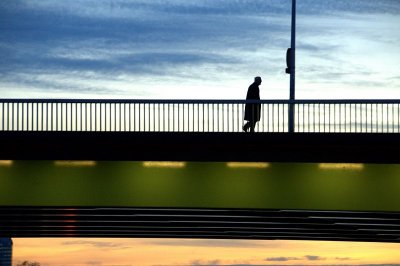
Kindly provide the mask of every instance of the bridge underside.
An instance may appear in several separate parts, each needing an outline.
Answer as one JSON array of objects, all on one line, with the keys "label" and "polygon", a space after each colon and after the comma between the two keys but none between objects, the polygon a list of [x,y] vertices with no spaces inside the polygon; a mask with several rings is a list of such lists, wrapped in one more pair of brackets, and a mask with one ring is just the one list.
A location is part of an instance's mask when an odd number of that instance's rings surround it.
[{"label": "bridge underside", "polygon": [[395,156],[400,149],[400,139],[397,134],[379,133],[256,133],[183,133],[147,132],[143,133],[111,132],[21,132],[0,132],[1,145],[0,154],[0,159],[8,160],[123,160],[144,161],[148,160],[171,161],[251,161],[282,162],[351,162],[374,163],[400,163],[400,156]]},{"label": "bridge underside", "polygon": [[[19,237],[149,237],[182,238],[271,239],[400,242],[400,157],[396,155],[400,148],[400,140],[396,134],[315,134],[175,133],[94,133],[72,132],[67,133],[45,132],[1,132],[0,166],[0,232],[2,236]],[[170,168],[147,166],[144,161],[185,161],[185,164]],[[226,162],[268,162],[268,164],[247,166],[230,167]],[[62,160],[90,160],[94,164],[63,164]],[[341,163],[324,165],[319,163]]]},{"label": "bridge underside", "polygon": [[400,213],[329,211],[279,210],[237,209],[135,208],[53,207],[19,207],[1,207],[0,212],[0,220],[2,236],[17,237],[109,237],[122,238],[126,237],[147,238],[203,238],[216,239],[311,240],[381,242],[400,242]]}]

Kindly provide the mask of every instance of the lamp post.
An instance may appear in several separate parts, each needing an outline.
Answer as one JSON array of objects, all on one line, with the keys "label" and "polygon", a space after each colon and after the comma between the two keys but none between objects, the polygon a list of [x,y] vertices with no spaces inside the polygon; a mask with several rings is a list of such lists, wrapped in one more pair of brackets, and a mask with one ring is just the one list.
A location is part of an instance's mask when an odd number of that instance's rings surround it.
[{"label": "lamp post", "polygon": [[295,109],[294,103],[295,97],[295,62],[296,40],[296,0],[292,0],[292,7],[291,30],[291,48],[288,49],[287,54],[287,66],[286,73],[290,74],[290,100],[288,118],[288,129],[290,133],[294,132]]}]

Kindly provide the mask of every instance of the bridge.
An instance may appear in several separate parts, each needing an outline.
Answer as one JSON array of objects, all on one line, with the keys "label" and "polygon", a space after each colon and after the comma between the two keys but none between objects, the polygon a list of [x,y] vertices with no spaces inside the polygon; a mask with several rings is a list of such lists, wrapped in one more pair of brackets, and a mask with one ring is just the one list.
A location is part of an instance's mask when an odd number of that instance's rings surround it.
[{"label": "bridge", "polygon": [[[398,151],[400,147],[400,100],[270,100],[254,101],[232,100],[124,100],[0,99],[0,134],[2,142],[0,153],[0,230],[4,236],[17,237],[165,237],[256,239],[298,239],[321,240],[400,242],[400,188]],[[255,134],[242,131],[245,104],[261,104],[261,120],[257,125]]]}]

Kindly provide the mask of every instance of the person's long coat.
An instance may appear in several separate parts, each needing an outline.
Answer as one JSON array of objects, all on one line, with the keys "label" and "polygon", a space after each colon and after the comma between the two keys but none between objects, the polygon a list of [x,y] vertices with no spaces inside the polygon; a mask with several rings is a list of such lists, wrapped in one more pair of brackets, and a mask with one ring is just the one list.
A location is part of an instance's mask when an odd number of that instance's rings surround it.
[{"label": "person's long coat", "polygon": [[[246,104],[245,109],[245,116],[243,120],[256,122],[260,120],[261,110],[261,104]],[[260,100],[259,90],[259,86],[254,83],[249,86],[246,98],[246,100]]]}]

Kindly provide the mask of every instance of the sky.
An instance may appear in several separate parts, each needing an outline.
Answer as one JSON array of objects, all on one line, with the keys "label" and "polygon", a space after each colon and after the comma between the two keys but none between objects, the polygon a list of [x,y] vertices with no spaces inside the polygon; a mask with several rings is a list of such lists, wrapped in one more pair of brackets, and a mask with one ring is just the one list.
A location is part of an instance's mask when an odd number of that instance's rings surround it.
[{"label": "sky", "polygon": [[[286,50],[290,45],[290,24],[291,0],[77,0],[71,1],[49,0],[1,0],[0,5],[0,98],[111,98],[136,99],[243,99],[249,85],[257,75],[262,76],[261,99],[287,99],[289,95],[289,75],[285,74],[286,62]],[[296,99],[350,99],[359,98],[400,99],[400,55],[399,51],[400,35],[400,0],[297,0],[297,52]]]},{"label": "sky", "polygon": [[345,266],[349,265],[378,266],[400,266],[400,244],[377,243],[331,242],[305,241],[216,240],[172,239],[99,239],[93,238],[31,239],[15,238],[14,243],[14,264],[27,260],[39,262],[43,266],[125,266],[132,265],[148,266],[152,265],[157,266],[165,265],[176,266],[203,266],[229,265],[244,266],[267,265],[328,265]]}]

